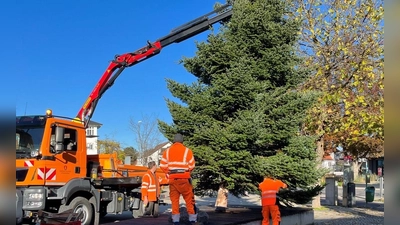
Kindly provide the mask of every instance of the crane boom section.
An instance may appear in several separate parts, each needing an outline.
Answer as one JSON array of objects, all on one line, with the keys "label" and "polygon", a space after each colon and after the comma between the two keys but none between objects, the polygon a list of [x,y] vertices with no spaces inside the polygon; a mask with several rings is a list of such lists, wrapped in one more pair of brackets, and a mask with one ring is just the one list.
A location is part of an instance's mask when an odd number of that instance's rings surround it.
[{"label": "crane boom section", "polygon": [[[173,43],[178,43],[192,37],[209,29],[214,24],[221,21],[230,19],[232,12],[231,5],[227,4],[209,13],[176,28],[170,32],[170,34],[159,39],[153,43],[148,42],[146,46],[136,51],[120,55],[116,55],[113,61],[109,65],[83,105],[80,109],[75,119],[84,123],[86,128],[94,112],[98,102],[101,97],[114,82],[126,67],[129,67],[148,59],[160,53],[161,49]],[[218,14],[210,18],[209,17],[211,14]]]}]

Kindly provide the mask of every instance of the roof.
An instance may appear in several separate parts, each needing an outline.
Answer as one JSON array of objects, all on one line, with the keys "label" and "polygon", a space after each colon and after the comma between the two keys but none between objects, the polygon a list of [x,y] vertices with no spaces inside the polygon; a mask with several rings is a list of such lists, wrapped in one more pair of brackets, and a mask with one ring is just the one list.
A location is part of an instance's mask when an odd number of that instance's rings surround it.
[{"label": "roof", "polygon": [[334,160],[331,155],[324,155],[322,159],[323,160]]},{"label": "roof", "polygon": [[95,127],[96,127],[100,128],[102,125],[103,124],[90,120],[88,126]]},{"label": "roof", "polygon": [[169,144],[172,142],[166,141],[168,142],[164,142],[159,144],[152,149],[148,150],[145,151],[145,155],[149,156],[156,152],[157,151],[161,149],[161,152],[169,147],[168,143]]}]

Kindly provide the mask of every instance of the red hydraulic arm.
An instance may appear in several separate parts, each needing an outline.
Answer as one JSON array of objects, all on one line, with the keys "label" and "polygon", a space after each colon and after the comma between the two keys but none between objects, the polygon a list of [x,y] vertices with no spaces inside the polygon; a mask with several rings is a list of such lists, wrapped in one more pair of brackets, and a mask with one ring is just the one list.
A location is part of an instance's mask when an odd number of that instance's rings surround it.
[{"label": "red hydraulic arm", "polygon": [[[116,55],[114,60],[110,64],[79,111],[75,119],[84,122],[86,128],[95,110],[98,101],[107,89],[112,86],[117,77],[121,74],[124,69],[150,58],[160,53],[161,49],[173,43],[178,43],[205,31],[209,29],[209,27],[218,22],[230,19],[232,12],[231,5],[227,4],[220,7],[220,8],[198,18],[171,31],[171,33],[153,43],[148,42],[148,45],[134,52],[127,53],[122,55]],[[208,17],[216,12],[216,16],[209,18]]]}]

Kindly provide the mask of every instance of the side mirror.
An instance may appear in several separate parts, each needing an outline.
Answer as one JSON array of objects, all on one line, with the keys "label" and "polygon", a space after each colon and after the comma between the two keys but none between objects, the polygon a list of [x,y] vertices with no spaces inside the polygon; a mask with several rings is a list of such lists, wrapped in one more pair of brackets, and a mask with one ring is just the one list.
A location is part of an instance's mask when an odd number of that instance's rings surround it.
[{"label": "side mirror", "polygon": [[55,135],[56,143],[55,149],[55,153],[58,154],[62,153],[64,150],[64,143],[63,145],[64,137],[64,131],[65,129],[61,127],[56,127]]}]

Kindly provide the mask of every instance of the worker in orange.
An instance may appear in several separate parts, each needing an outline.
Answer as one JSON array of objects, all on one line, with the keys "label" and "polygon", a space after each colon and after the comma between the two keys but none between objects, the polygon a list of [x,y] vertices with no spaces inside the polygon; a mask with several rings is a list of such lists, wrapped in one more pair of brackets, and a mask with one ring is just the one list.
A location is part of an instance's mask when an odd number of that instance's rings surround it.
[{"label": "worker in orange", "polygon": [[157,167],[156,162],[152,161],[148,163],[148,169],[147,173],[144,174],[142,178],[142,183],[141,190],[143,205],[143,210],[147,207],[149,202],[157,202],[160,196],[160,183],[165,183],[169,182],[167,181],[156,174]]},{"label": "worker in orange", "polygon": [[280,211],[277,200],[277,194],[281,187],[282,188],[287,188],[287,185],[280,180],[274,179],[270,177],[272,176],[267,176],[263,179],[265,180],[259,184],[259,189],[261,190],[261,194],[262,212],[263,218],[262,225],[269,225],[269,219],[271,215],[273,225],[279,225],[281,220]]},{"label": "worker in orange", "polygon": [[196,224],[197,220],[197,215],[195,211],[195,202],[194,198],[193,187],[191,183],[191,173],[195,167],[195,161],[192,150],[187,147],[183,144],[183,136],[180,134],[176,134],[174,137],[173,144],[165,151],[164,151],[160,165],[160,168],[166,173],[169,180],[170,197],[172,208],[172,221],[174,225],[179,225],[180,216],[179,205],[180,194],[185,201],[188,214],[189,214],[189,220],[191,224]]}]

